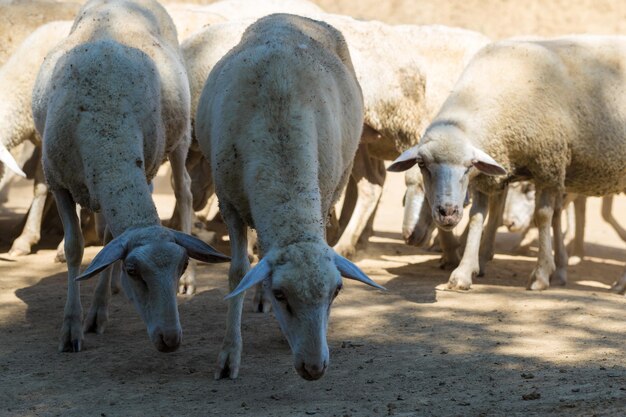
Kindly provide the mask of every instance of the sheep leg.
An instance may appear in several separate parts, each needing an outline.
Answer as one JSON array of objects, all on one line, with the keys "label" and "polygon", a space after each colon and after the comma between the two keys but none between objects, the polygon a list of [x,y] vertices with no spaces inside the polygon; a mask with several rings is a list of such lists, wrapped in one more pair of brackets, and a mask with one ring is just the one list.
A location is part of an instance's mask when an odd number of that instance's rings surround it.
[{"label": "sheep leg", "polygon": [[15,239],[9,252],[10,256],[21,256],[30,254],[32,245],[39,243],[42,218],[48,192],[48,188],[45,181],[41,162],[38,162],[34,178],[35,182],[34,187],[34,195],[27,218],[24,228],[20,236]]},{"label": "sheep leg", "polygon": [[[217,368],[214,375],[215,379],[228,378],[235,379],[238,375],[242,349],[241,320],[245,292],[229,299],[226,330],[221,350],[218,357]],[[235,210],[226,204],[220,204],[221,212],[228,229],[231,246],[231,262],[229,272],[229,290],[233,291],[250,268],[250,264],[248,256],[247,235],[247,228]]]},{"label": "sheep leg", "polygon": [[613,195],[609,195],[604,197],[603,196],[601,213],[604,220],[611,225],[623,241],[626,241],[626,230],[620,225],[612,214]]},{"label": "sheep leg", "polygon": [[522,239],[512,250],[513,253],[520,255],[527,255],[527,256],[531,253],[530,248],[531,244],[537,239],[537,235],[536,230],[531,223],[526,229],[521,232]]},{"label": "sheep leg", "polygon": [[584,258],[584,239],[585,227],[586,205],[587,197],[580,195],[573,200],[575,219],[575,228],[574,237],[570,244],[570,248],[572,255],[569,259],[569,265],[578,265]]},{"label": "sheep leg", "polygon": [[479,269],[478,276],[484,276],[485,266],[487,262],[493,259],[495,251],[494,248],[497,231],[498,227],[501,225],[506,197],[506,191],[505,191],[489,196],[489,203],[487,224],[482,237],[479,254]]},{"label": "sheep leg", "polygon": [[[108,308],[111,296],[111,283],[113,267],[109,267],[100,273],[99,278],[94,293],[92,304],[84,322],[83,331],[86,333],[91,333],[102,334],[108,321]],[[103,241],[103,245],[108,244],[112,239],[112,235],[107,227],[105,231],[105,235]]]},{"label": "sheep leg", "polygon": [[625,270],[621,278],[612,284],[610,291],[621,294],[625,294],[626,292],[626,270]]},{"label": "sheep leg", "polygon": [[555,271],[550,276],[550,283],[554,285],[565,285],[567,281],[567,272],[568,256],[564,242],[564,235],[562,229],[562,225],[563,199],[561,193],[555,197],[555,207],[552,220],[554,252],[554,256],[556,267]]},{"label": "sheep leg", "polygon": [[439,245],[443,253],[439,263],[440,269],[447,269],[456,267],[459,265],[460,259],[458,250],[459,246],[459,242],[458,240],[452,231],[447,231],[438,228],[438,237]]},{"label": "sheep leg", "polygon": [[[263,283],[260,283],[255,286],[255,291],[253,299],[253,312],[264,313],[270,312],[272,307],[271,300],[263,287]],[[258,257],[254,255],[254,248],[257,242],[258,237],[255,231],[248,228],[247,231],[247,250],[249,262],[253,262],[258,261]]]},{"label": "sheep leg", "polygon": [[334,246],[334,250],[341,255],[346,257],[350,257],[354,255],[356,251],[356,245],[376,207],[382,194],[382,188],[385,180],[386,174],[383,161],[379,159],[369,156],[366,145],[361,143],[358,149],[351,174],[354,178],[357,185],[358,194],[353,213],[337,244]]},{"label": "sheep leg", "polygon": [[[180,207],[178,209],[180,230],[185,233],[191,234],[193,213],[192,200],[192,195],[190,190],[191,180],[185,165],[188,148],[188,142],[184,141],[169,154],[169,158],[172,170],[172,178],[176,203]],[[179,294],[194,294],[196,287],[196,262],[190,258],[187,270],[180,279],[179,288]]]},{"label": "sheep leg", "polygon": [[68,289],[60,340],[59,351],[66,352],[80,352],[83,343],[82,318],[82,308],[80,298],[80,285],[75,279],[79,274],[80,265],[82,260],[84,248],[84,244],[79,222],[79,218],[76,212],[76,206],[70,194],[67,190],[55,190],[54,195],[63,225],[65,237],[65,252],[68,268]]},{"label": "sheep leg", "polygon": [[552,250],[550,231],[554,210],[556,191],[544,189],[536,192],[535,214],[534,215],[539,234],[538,240],[539,244],[538,261],[529,278],[529,282],[527,288],[533,290],[543,290],[549,288],[549,277],[555,271],[556,267]]},{"label": "sheep leg", "polygon": [[468,227],[467,240],[461,261],[459,265],[451,274],[448,284],[448,288],[453,289],[468,290],[471,286],[473,277],[479,272],[479,256],[480,242],[483,230],[484,221],[488,211],[489,201],[488,196],[475,190],[473,200]]}]

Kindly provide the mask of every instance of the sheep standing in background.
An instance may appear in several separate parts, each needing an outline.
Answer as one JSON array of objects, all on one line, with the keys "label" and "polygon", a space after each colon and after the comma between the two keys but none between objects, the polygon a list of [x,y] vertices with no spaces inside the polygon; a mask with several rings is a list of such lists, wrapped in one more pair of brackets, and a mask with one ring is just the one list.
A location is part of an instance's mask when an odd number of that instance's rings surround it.
[{"label": "sheep standing in background", "polygon": [[[84,329],[101,333],[107,321],[111,274],[105,270],[110,265],[122,259],[125,270],[122,283],[147,326],[151,340],[160,351],[173,351],[180,345],[182,335],[176,303],[177,282],[187,266],[188,256],[204,261],[219,262],[228,258],[192,236],[162,227],[150,191],[150,183],[162,161],[168,156],[174,173],[176,199],[181,200],[182,214],[188,218],[180,223],[190,229],[191,201],[188,176],[184,164],[190,137],[188,82],[178,47],[176,30],[169,16],[155,0],[92,0],[83,5],[68,37],[48,54],[38,76],[33,93],[33,111],[36,128],[43,138],[43,169],[48,184],[55,197],[65,232],[65,251],[68,267],[68,293],[59,347],[60,351],[80,351],[83,339],[82,310],[78,280],[88,278],[103,270]],[[76,203],[102,213],[107,225],[109,242],[80,276],[79,269],[83,253],[83,241],[76,213]]]},{"label": "sheep standing in background", "polygon": [[[342,287],[341,275],[379,287],[354,265],[334,252],[325,241],[325,223],[330,209],[339,197],[348,178],[363,125],[363,100],[345,41],[339,32],[327,24],[294,15],[276,14],[260,19],[246,30],[239,44],[223,57],[212,70],[201,95],[196,118],[196,135],[203,153],[210,161],[222,216],[228,227],[233,259],[229,274],[230,295],[226,332],[215,377],[237,377],[242,347],[241,320],[244,290],[264,281],[266,293],[271,300],[279,323],[293,351],[295,368],[304,379],[319,379],[328,367],[329,357],[326,336],[330,305]],[[248,227],[256,228],[262,260],[251,270],[248,257],[246,232]]]},{"label": "sheep standing in background", "polygon": [[[560,217],[563,193],[569,192],[587,195],[605,195],[623,191],[626,185],[626,37],[576,36],[548,40],[512,40],[497,42],[486,47],[477,54],[467,67],[440,111],[427,130],[418,146],[406,151],[390,166],[389,170],[404,170],[418,164],[424,176],[426,195],[432,208],[432,214],[439,227],[450,230],[460,221],[467,186],[471,181],[475,190],[472,205],[466,249],[459,267],[453,271],[449,281],[450,288],[468,289],[479,268],[478,251],[489,194],[501,194],[508,180],[531,178],[536,186],[535,222],[539,230],[539,252],[537,265],[530,275],[528,289],[547,289],[551,279],[560,283],[566,280],[567,255],[562,241]],[[555,254],[553,258],[550,231],[551,223],[554,230]]]},{"label": "sheep standing in background", "polygon": [[[59,21],[45,24],[28,36],[10,58],[0,69],[0,151],[0,155],[25,141],[31,141],[37,147],[41,146],[40,136],[36,132],[31,110],[32,92],[39,69],[49,51],[57,44],[68,35],[73,22],[67,21]],[[13,256],[27,255],[31,250],[31,246],[37,243],[40,238],[41,221],[46,198],[48,191],[43,175],[41,164],[37,163],[34,172],[34,197],[22,234],[14,241],[9,253]]]},{"label": "sheep standing in background", "polygon": [[[343,256],[352,256],[356,249],[356,244],[373,214],[380,198],[385,178],[384,160],[393,160],[403,151],[417,144],[421,135],[445,99],[467,63],[476,52],[489,42],[488,38],[476,32],[442,26],[389,25],[375,21],[359,21],[346,16],[324,15],[321,19],[334,26],[342,32],[348,44],[358,79],[363,91],[365,107],[365,130],[356,156],[351,180],[357,184],[357,197],[354,209],[334,249]],[[419,184],[412,178],[420,173],[407,174],[406,183],[405,212],[419,212]],[[452,244],[447,246],[442,260],[444,264],[457,263],[456,252]],[[444,233],[445,240],[456,241],[452,235]],[[409,237],[412,232],[405,229],[403,234]]]}]

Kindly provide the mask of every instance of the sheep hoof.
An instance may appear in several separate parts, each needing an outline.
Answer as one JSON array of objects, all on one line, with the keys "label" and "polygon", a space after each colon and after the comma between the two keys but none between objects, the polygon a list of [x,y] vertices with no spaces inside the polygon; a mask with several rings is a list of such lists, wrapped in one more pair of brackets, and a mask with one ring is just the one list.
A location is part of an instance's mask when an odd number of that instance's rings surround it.
[{"label": "sheep hoof", "polygon": [[573,266],[580,264],[582,261],[583,260],[582,257],[573,255],[575,256],[573,256],[569,257],[568,261],[568,265]]},{"label": "sheep hoof", "polygon": [[552,273],[550,277],[550,285],[552,285],[565,286],[567,282],[567,271],[563,268],[559,268]]},{"label": "sheep hoof", "polygon": [[353,246],[338,244],[340,245],[337,245],[333,248],[335,252],[344,257],[348,259],[352,259],[354,256],[356,252],[356,248]]},{"label": "sheep hoof", "polygon": [[610,291],[619,294],[626,294],[626,276],[619,281],[617,281],[611,285]]},{"label": "sheep hoof", "polygon": [[535,268],[531,274],[529,279],[529,283],[526,289],[533,290],[544,290],[549,288],[549,279],[539,268]]},{"label": "sheep hoof", "polygon": [[237,378],[239,370],[240,359],[241,353],[241,348],[234,347],[230,348],[224,348],[220,353],[218,358],[218,362],[216,371],[214,375],[214,379],[217,380],[226,378],[235,379]]},{"label": "sheep hoof", "polygon": [[267,297],[262,285],[263,284],[257,284],[255,288],[255,293],[253,299],[253,312],[264,313],[269,313],[272,307],[271,300]]},{"label": "sheep hoof", "polygon": [[92,305],[89,311],[84,323],[83,330],[86,333],[95,333],[99,335],[103,333],[105,329],[106,325],[108,321],[108,308],[105,306],[100,306]]},{"label": "sheep hoof", "polygon": [[179,294],[184,295],[191,295],[195,293],[196,287],[195,273],[190,273],[190,271],[186,271],[180,279],[179,286]]},{"label": "sheep hoof", "polygon": [[452,272],[447,285],[448,289],[459,290],[470,290],[472,283],[472,273],[468,273],[464,269],[458,268]]},{"label": "sheep hoof", "polygon": [[60,247],[57,251],[54,261],[56,263],[66,263],[66,261],[64,249],[63,247]]},{"label": "sheep hoof", "polygon": [[61,332],[59,347],[59,352],[80,352],[82,348],[84,338],[80,318],[73,316],[66,316],[64,319]]},{"label": "sheep hoof", "polygon": [[27,255],[31,253],[31,244],[27,240],[22,238],[23,237],[18,237],[14,242],[8,254],[12,257],[16,257],[23,256]]}]

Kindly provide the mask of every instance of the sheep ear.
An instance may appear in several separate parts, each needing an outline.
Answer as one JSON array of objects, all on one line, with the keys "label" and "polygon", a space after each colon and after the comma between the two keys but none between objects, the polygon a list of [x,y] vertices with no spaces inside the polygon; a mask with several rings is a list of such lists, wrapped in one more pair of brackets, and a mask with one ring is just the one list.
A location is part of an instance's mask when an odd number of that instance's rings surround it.
[{"label": "sheep ear", "polygon": [[176,243],[186,249],[188,256],[194,259],[209,263],[217,263],[230,261],[230,257],[221,253],[203,241],[193,236],[178,231],[172,230],[174,237]]},{"label": "sheep ear", "polygon": [[413,147],[405,151],[397,158],[394,161],[387,169],[387,171],[392,172],[400,172],[405,171],[409,169],[415,165],[418,161],[420,157],[418,156],[417,147]]},{"label": "sheep ear", "polygon": [[255,267],[248,271],[242,279],[237,287],[229,294],[224,299],[229,299],[238,295],[242,293],[249,288],[266,279],[270,277],[271,273],[271,267],[266,259],[262,259]]},{"label": "sheep ear", "polygon": [[378,284],[371,279],[359,268],[353,263],[347,259],[336,253],[335,252],[334,258],[334,262],[338,269],[340,273],[343,277],[356,280],[381,290],[385,290],[387,289]]},{"label": "sheep ear", "polygon": [[500,175],[506,175],[507,173],[505,169],[500,165],[490,156],[480,149],[473,147],[474,156],[472,162],[473,166],[478,169],[482,173],[493,176]]},{"label": "sheep ear", "polygon": [[13,156],[5,146],[0,144],[0,162],[4,163],[4,164],[18,175],[25,178],[26,174],[22,170]]},{"label": "sheep ear", "polygon": [[124,259],[126,256],[127,249],[126,244],[127,242],[124,236],[120,236],[108,243],[96,256],[84,272],[75,279],[79,281],[88,279],[100,272],[115,262]]}]

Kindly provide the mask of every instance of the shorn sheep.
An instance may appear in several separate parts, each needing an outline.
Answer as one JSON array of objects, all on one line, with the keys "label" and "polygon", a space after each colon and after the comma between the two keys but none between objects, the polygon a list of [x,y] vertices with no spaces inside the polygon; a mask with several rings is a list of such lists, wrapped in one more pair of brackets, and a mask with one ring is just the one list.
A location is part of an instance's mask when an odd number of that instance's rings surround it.
[{"label": "shorn sheep", "polygon": [[[427,197],[437,226],[450,231],[460,220],[467,186],[471,181],[474,190],[466,248],[461,263],[452,273],[449,282],[451,288],[468,289],[479,268],[479,246],[490,193],[499,196],[507,183],[519,179],[532,179],[536,187],[535,222],[539,230],[539,246],[538,263],[530,275],[528,289],[547,289],[551,278],[560,284],[566,280],[567,255],[563,244],[560,217],[563,193],[568,192],[586,195],[605,195],[623,191],[626,187],[626,37],[574,36],[547,40],[506,40],[489,45],[479,52],[466,68],[454,89],[425,133],[419,145],[403,153],[388,169],[396,171],[407,169],[418,163],[423,175]],[[553,258],[550,231],[551,223],[554,231],[555,253]]]},{"label": "shorn sheep", "polygon": [[[176,29],[164,9],[156,1],[92,0],[84,5],[75,21],[69,36],[49,53],[40,70],[33,94],[33,112],[36,126],[43,139],[43,169],[48,184],[55,197],[65,230],[65,251],[68,267],[68,293],[59,349],[63,351],[81,351],[83,336],[79,281],[102,272],[84,329],[102,332],[107,319],[111,276],[105,269],[118,260],[124,261],[122,284],[146,324],[150,338],[159,351],[173,351],[179,346],[182,336],[176,301],[177,284],[187,265],[188,257],[210,262],[224,261],[228,258],[196,238],[162,227],[150,191],[150,183],[162,161],[168,156],[174,173],[176,198],[182,201],[182,214],[191,219],[189,180],[184,165],[189,139],[189,97],[188,82],[178,47]],[[76,213],[76,203],[102,213],[108,228],[108,243],[81,275],[79,269],[83,253],[83,241]]]},{"label": "shorn sheep", "polygon": [[[363,100],[345,41],[339,31],[324,23],[293,15],[275,14],[258,20],[246,30],[239,44],[221,59],[213,69],[202,92],[196,118],[196,135],[203,153],[210,161],[221,212],[228,228],[233,259],[229,273],[230,294],[226,332],[215,376],[234,378],[238,375],[242,345],[241,320],[244,291],[254,285],[263,282],[266,294],[271,300],[280,326],[292,349],[295,369],[305,380],[319,379],[326,371],[329,361],[326,333],[331,302],[342,288],[341,276],[358,280],[381,289],[353,264],[333,251],[325,241],[325,226],[329,211],[346,184],[363,125]],[[247,248],[247,227],[256,228],[262,260],[251,270]]]}]

